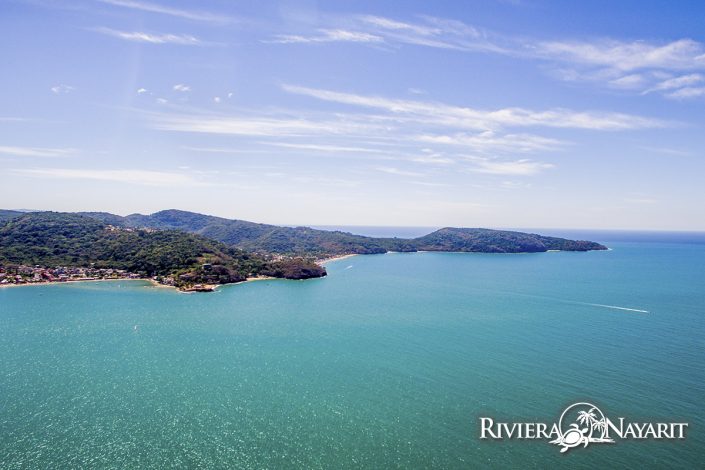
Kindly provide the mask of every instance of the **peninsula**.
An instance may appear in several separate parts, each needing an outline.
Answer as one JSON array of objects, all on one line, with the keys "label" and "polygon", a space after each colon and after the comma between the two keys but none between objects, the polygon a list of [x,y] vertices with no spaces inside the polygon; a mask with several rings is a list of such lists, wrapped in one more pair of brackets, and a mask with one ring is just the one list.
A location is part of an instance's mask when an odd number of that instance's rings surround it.
[{"label": "peninsula", "polygon": [[321,261],[333,257],[356,254],[372,254],[389,252],[442,251],[496,253],[532,253],[558,250],[567,251],[605,250],[605,246],[589,241],[579,241],[520,232],[474,228],[444,228],[419,238],[410,239],[369,237],[338,231],[319,230],[306,227],[285,227],[228,219],[185,211],[167,210],[148,215],[135,214],[124,217],[107,213],[24,212],[0,210],[0,285],[99,279],[148,279],[186,291],[207,291],[216,285],[240,282],[253,278],[309,279],[327,275]]}]

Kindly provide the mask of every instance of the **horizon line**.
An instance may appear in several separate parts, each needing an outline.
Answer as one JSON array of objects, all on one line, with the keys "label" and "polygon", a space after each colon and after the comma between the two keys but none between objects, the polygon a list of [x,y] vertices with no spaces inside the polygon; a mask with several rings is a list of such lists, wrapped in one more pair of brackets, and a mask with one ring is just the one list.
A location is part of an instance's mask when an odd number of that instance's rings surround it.
[{"label": "horizon line", "polygon": [[520,231],[524,232],[529,231],[559,230],[576,231],[619,232],[662,233],[705,234],[705,229],[668,229],[646,228],[603,228],[558,226],[554,227],[536,227],[465,225],[448,224],[442,225],[387,225],[365,224],[342,224],[320,223],[289,223],[257,222],[250,220],[187,210],[170,208],[149,213],[133,212],[124,215],[107,211],[93,211],[89,210],[69,211],[45,209],[1,209],[0,210],[25,213],[42,212],[76,213],[99,212],[125,217],[132,215],[152,215],[157,213],[171,210],[220,218],[230,220],[238,220],[248,222],[286,227],[301,227],[320,228],[324,227],[377,228],[410,228],[419,229],[424,228],[437,230],[444,228],[481,228],[493,230]]}]

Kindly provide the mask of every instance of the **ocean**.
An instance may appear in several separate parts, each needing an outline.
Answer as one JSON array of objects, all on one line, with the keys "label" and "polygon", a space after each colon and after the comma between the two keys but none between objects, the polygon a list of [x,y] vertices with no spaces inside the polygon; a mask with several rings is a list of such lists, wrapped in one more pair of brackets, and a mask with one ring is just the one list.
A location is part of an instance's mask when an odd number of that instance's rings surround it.
[{"label": "ocean", "polygon": [[[137,280],[0,288],[0,468],[375,468],[705,468],[705,236],[595,232],[612,250],[586,253],[494,254],[425,253],[358,256],[329,263],[327,278],[303,281],[267,280],[223,287],[211,294],[182,294]],[[593,443],[563,452],[546,440],[480,439],[480,417],[506,422],[556,422],[564,408],[575,402],[591,402],[614,421],[620,416],[635,422],[688,422],[685,440],[617,439],[614,444]]]}]

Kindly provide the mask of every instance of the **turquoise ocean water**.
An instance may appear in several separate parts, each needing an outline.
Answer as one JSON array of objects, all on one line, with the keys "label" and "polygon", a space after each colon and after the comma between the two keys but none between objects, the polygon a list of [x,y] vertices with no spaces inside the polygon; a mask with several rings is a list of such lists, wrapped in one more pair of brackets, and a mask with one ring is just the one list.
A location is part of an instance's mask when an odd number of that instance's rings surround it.
[{"label": "turquoise ocean water", "polygon": [[[705,453],[705,243],[677,241],[618,241],[608,252],[501,255],[434,253],[358,256],[328,264],[328,278],[308,281],[262,281],[225,287],[212,294],[182,294],[138,281],[0,288],[0,468],[200,467],[205,468],[627,468],[704,468]],[[577,401],[592,401],[610,417],[624,416],[633,421],[684,421],[690,424],[685,441],[621,440],[612,445],[595,444],[563,454],[545,441],[480,441],[478,418],[487,415],[503,421],[555,421],[566,406]],[[643,313],[608,306],[649,311]]]}]

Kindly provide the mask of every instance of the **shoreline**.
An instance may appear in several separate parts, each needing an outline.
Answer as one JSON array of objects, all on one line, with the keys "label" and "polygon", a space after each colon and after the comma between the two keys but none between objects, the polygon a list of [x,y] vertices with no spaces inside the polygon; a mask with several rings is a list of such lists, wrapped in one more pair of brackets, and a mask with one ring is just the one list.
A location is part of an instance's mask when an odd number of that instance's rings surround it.
[{"label": "shoreline", "polygon": [[[183,289],[170,285],[162,284],[151,278],[112,278],[110,279],[80,279],[61,281],[30,282],[24,283],[14,283],[0,284],[0,288],[37,286],[58,285],[65,285],[82,283],[101,282],[134,282],[138,281],[148,283],[147,287],[172,289],[182,293],[189,293],[201,291],[202,290],[189,288]],[[270,276],[256,276],[249,277],[242,281],[225,284],[206,284],[202,285],[206,292],[211,292],[222,286],[244,284],[250,282],[280,279]]]},{"label": "shoreline", "polygon": [[317,260],[316,263],[322,266],[328,263],[345,259],[353,257],[358,256],[358,254],[347,254],[345,255],[341,255],[328,258],[320,259],[322,260]]},{"label": "shoreline", "polygon": [[173,287],[160,284],[151,279],[145,278],[113,278],[109,279],[80,279],[61,281],[30,282],[24,283],[12,283],[0,284],[0,288],[11,287],[25,287],[30,286],[53,285],[65,285],[69,284],[93,282],[124,281],[146,281],[161,287]]},{"label": "shoreline", "polygon": [[268,280],[273,280],[280,279],[275,277],[269,276],[253,276],[255,277],[250,277],[246,278],[246,280],[238,282],[232,284],[241,284],[249,282],[261,281]]},{"label": "shoreline", "polygon": [[[121,281],[128,282],[141,281],[150,284],[145,287],[166,288],[170,288],[182,293],[205,292],[212,292],[220,287],[228,285],[235,285],[258,281],[284,279],[268,276],[251,276],[242,281],[224,284],[214,284],[202,285],[202,288],[196,288],[192,287],[183,289],[175,286],[162,284],[151,278],[125,278],[91,279],[74,279],[62,281],[55,281],[0,284],[0,289],[11,287],[22,287],[42,285],[63,285],[88,282],[116,282]],[[449,251],[426,250],[419,250],[412,252],[405,252],[389,251],[382,254],[413,253],[441,253],[464,254],[491,254],[495,255],[500,254],[536,254],[556,252],[581,252],[572,250],[549,250],[542,252],[489,253],[481,252]],[[321,266],[333,262],[359,256],[359,254],[345,254],[317,260],[314,262]],[[612,251],[611,247],[606,250],[587,250],[590,251]]]}]

